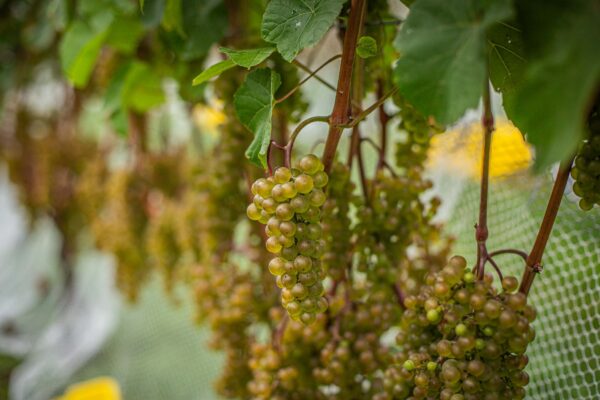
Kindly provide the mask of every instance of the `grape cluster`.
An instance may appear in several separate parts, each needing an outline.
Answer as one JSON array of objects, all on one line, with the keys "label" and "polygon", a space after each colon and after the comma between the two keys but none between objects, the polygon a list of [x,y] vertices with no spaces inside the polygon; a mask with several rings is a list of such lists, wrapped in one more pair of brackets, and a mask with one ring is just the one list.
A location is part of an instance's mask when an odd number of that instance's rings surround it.
[{"label": "grape cluster", "polygon": [[418,295],[406,297],[404,303],[406,307],[397,341],[402,351],[395,356],[395,363],[386,372],[386,395],[380,399],[405,398],[421,399],[436,398],[448,400],[468,399],[521,399],[525,397],[525,388],[529,378],[523,370],[529,361],[524,351],[535,336],[535,332],[530,324],[535,318],[535,311],[527,302],[526,295],[516,292],[518,280],[511,276],[503,278],[500,292],[493,286],[491,276],[487,276],[482,280],[477,280],[472,272],[466,269],[466,260],[458,255],[451,258],[447,266],[439,272],[428,276]]},{"label": "grape cluster", "polygon": [[430,217],[430,212],[419,198],[419,194],[431,187],[431,183],[417,177],[391,176],[383,170],[379,170],[371,183],[372,193],[369,200],[370,204],[365,206],[359,199],[356,204],[358,220],[354,230],[359,271],[368,273],[371,280],[389,283],[395,282],[398,277],[398,269],[393,267],[402,258],[414,235],[424,229]]},{"label": "grape cluster", "polygon": [[576,156],[571,174],[575,181],[573,188],[573,192],[580,197],[579,205],[582,210],[589,211],[596,205],[600,205],[600,106],[598,102],[591,112],[588,121],[589,132],[590,136],[581,146]]},{"label": "grape cluster", "polygon": [[330,179],[327,188],[327,199],[323,207],[323,217],[322,221],[323,235],[326,240],[325,252],[322,259],[323,268],[332,279],[339,281],[345,278],[345,272],[351,265],[352,260],[351,243],[351,238],[352,232],[349,211],[354,189],[354,185],[350,179],[350,171],[348,167],[341,163],[335,163],[329,175]]},{"label": "grape cluster", "polygon": [[328,302],[323,295],[324,290],[322,282],[324,276],[320,259],[324,251],[324,242],[322,238],[321,217],[321,209],[327,198],[322,188],[328,184],[328,176],[323,170],[323,164],[315,155],[307,155],[300,160],[297,168],[291,170],[285,167],[279,167],[271,177],[258,179],[252,186],[253,202],[247,207],[247,214],[250,219],[266,225],[265,232],[268,238],[265,244],[267,250],[276,255],[269,263],[268,267],[270,272],[277,277],[276,284],[282,289],[281,300],[292,319],[308,324],[313,322],[317,313],[325,311]]},{"label": "grape cluster", "polygon": [[[319,354],[321,350],[332,337],[326,328],[327,318],[324,314],[318,314],[314,323],[310,325],[291,320],[285,326],[277,344],[273,341],[266,343],[254,343],[251,347],[251,356],[248,363],[253,373],[252,379],[248,384],[252,398],[264,400],[299,400],[325,398],[320,391],[319,383],[315,378],[315,372],[319,365]],[[273,309],[273,314],[277,314],[277,310]]]}]

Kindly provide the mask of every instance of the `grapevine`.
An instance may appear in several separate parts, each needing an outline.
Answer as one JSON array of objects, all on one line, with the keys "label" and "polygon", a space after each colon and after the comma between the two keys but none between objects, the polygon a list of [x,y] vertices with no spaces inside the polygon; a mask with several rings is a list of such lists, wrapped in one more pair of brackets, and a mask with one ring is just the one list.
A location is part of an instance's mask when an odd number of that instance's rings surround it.
[{"label": "grapevine", "polygon": [[[75,301],[77,257],[93,249],[109,255],[115,268],[115,285],[130,307],[137,307],[153,279],[161,279],[166,299],[193,305],[195,323],[211,330],[206,346],[223,354],[224,364],[213,388],[224,398],[265,400],[420,399],[465,400],[522,399],[540,394],[529,382],[540,378],[531,349],[537,349],[536,328],[549,322],[544,299],[536,291],[549,289],[533,282],[540,273],[557,277],[560,256],[546,251],[563,203],[576,200],[580,210],[569,210],[593,222],[600,203],[600,123],[597,3],[576,0],[568,10],[549,2],[428,0],[393,2],[382,0],[237,0],[132,2],[127,0],[50,2],[8,0],[0,4],[0,55],[0,162],[23,207],[30,232],[48,219],[61,235],[60,254],[65,304]],[[526,191],[536,192],[553,170],[552,189],[543,215],[532,214],[535,238],[521,238],[527,249],[495,248],[501,229],[489,216],[501,182],[493,176],[495,123],[505,116],[522,134],[534,154]],[[458,131],[475,113],[481,113],[480,179],[476,184],[479,205],[462,216],[475,224],[470,251],[456,256],[454,230],[445,223],[460,197],[439,181],[452,174],[450,185],[469,187],[456,172],[431,169],[430,157],[446,151],[438,139],[451,129]],[[561,280],[572,286],[581,277],[561,270]],[[506,262],[511,257],[522,265],[520,279]],[[567,248],[568,259],[579,263],[580,257]]]}]

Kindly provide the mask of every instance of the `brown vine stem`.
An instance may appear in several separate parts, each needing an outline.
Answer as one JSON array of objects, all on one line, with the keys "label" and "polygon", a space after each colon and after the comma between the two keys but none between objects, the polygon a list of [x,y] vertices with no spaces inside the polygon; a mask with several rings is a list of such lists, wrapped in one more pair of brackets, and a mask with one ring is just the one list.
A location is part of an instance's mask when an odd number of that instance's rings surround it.
[{"label": "brown vine stem", "polygon": [[337,128],[341,128],[345,129],[348,128],[352,128],[357,125],[361,122],[369,115],[378,108],[383,105],[387,99],[398,91],[398,88],[395,88],[380,98],[374,103],[370,107],[363,111],[355,117],[352,118],[351,122],[344,124],[339,124]]},{"label": "brown vine stem", "polygon": [[341,61],[335,100],[330,119],[330,125],[324,152],[323,155],[323,161],[326,173],[330,171],[341,136],[342,130],[340,126],[348,123],[348,116],[351,92],[350,88],[357,42],[361,29],[364,18],[366,7],[366,0],[353,0],[351,6],[349,18],[348,28],[345,33],[344,38],[342,57]]},{"label": "brown vine stem", "polygon": [[337,91],[336,90],[335,86],[330,83],[326,81],[322,78],[314,73],[313,72],[310,68],[299,61],[294,59],[293,64],[295,65],[307,73],[308,73],[314,76],[314,78],[325,86],[333,91]]},{"label": "brown vine stem", "polygon": [[133,111],[129,111],[128,116],[128,120],[129,136],[132,148],[133,148],[135,160],[135,165],[139,166],[142,161],[144,153],[146,152],[147,145],[146,130],[146,119],[144,114],[137,113]]},{"label": "brown vine stem", "polygon": [[306,119],[299,123],[296,127],[292,133],[288,142],[285,146],[281,147],[284,152],[284,162],[285,166],[289,168],[291,164],[291,156],[294,144],[297,137],[302,130],[307,126],[312,123],[316,122],[320,122],[329,123],[329,116],[314,116]]},{"label": "brown vine stem", "polygon": [[527,295],[529,292],[536,274],[542,271],[541,260],[558,212],[571,169],[572,159],[561,163],[560,168],[553,186],[546,210],[532,249],[526,261],[525,269],[520,283],[519,291]]},{"label": "brown vine stem", "polygon": [[487,74],[486,76],[483,97],[483,112],[482,123],[484,131],[484,136],[482,170],[480,194],[479,219],[476,228],[477,254],[476,273],[478,279],[483,279],[484,274],[485,264],[489,257],[487,251],[486,242],[488,237],[487,216],[488,199],[489,177],[489,169],[491,148],[492,134],[494,130],[494,120],[491,107],[491,100],[489,84]]},{"label": "brown vine stem", "polygon": [[[385,161],[387,150],[387,127],[390,117],[386,112],[384,107],[384,103],[379,104],[379,119],[381,132],[380,138],[381,138],[380,142],[381,144],[379,153],[379,157],[377,167],[378,170],[382,168]],[[384,97],[384,84],[382,80],[378,80],[377,93],[379,98]]]},{"label": "brown vine stem", "polygon": [[292,95],[298,90],[299,90],[301,86],[312,78],[316,76],[319,71],[332,62],[342,57],[340,53],[328,59],[315,70],[313,71],[286,94],[279,99],[275,100],[275,104],[278,104],[284,101]]}]

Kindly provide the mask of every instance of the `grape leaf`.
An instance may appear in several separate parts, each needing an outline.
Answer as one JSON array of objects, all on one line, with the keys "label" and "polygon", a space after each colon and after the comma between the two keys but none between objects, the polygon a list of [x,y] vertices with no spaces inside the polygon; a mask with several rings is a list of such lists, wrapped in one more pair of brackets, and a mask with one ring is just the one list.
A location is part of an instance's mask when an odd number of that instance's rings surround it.
[{"label": "grape leaf", "polygon": [[181,48],[179,52],[181,56],[184,60],[190,60],[200,58],[206,55],[211,46],[222,38],[228,25],[227,14],[223,1],[219,0],[205,0],[201,1],[193,0],[182,0],[183,22],[183,30],[186,36],[184,40],[180,37]]},{"label": "grape leaf", "polygon": [[120,16],[111,24],[109,32],[106,39],[106,44],[119,51],[124,54],[132,54],[136,48],[139,40],[144,35],[144,27],[139,18],[137,17],[132,17]]},{"label": "grape leaf", "polygon": [[377,44],[376,40],[372,37],[368,36],[363,36],[359,39],[357,47],[356,52],[358,56],[364,59],[372,57],[376,55],[378,50]]},{"label": "grape leaf", "polygon": [[267,58],[275,51],[275,47],[266,47],[253,49],[241,50],[237,50],[224,47],[220,47],[219,50],[223,53],[227,55],[236,65],[247,68],[250,68],[259,64]]},{"label": "grape leaf", "polygon": [[183,19],[182,4],[182,0],[166,0],[166,5],[163,16],[162,23],[162,27],[167,31],[176,31],[180,36],[184,37],[186,36],[183,27]]},{"label": "grape leaf", "polygon": [[127,108],[140,112],[144,112],[164,102],[165,98],[160,77],[150,66],[142,62],[134,61],[129,68],[121,89],[121,96],[122,104]]},{"label": "grape leaf", "polygon": [[496,24],[490,29],[487,40],[488,42],[488,52],[489,56],[488,60],[490,79],[495,90],[501,92],[506,96],[513,92],[515,88],[522,79],[526,65],[522,34],[520,29],[514,21]]},{"label": "grape leaf", "polygon": [[159,25],[163,17],[164,10],[165,6],[165,0],[145,0],[144,7],[142,14],[142,21],[145,27],[149,28],[153,28]]},{"label": "grape leaf", "polygon": [[218,76],[223,72],[235,66],[236,65],[232,60],[228,59],[215,64],[203,71],[197,76],[193,80],[192,85],[195,86],[205,82],[214,77]]},{"label": "grape leaf", "polygon": [[246,156],[250,161],[259,166],[266,167],[266,162],[267,152],[271,138],[272,120],[272,114],[274,103],[274,95],[281,83],[280,76],[273,70],[266,68],[261,68],[253,71],[248,74],[244,82],[237,91],[234,96],[234,105],[239,121],[254,134],[254,139],[246,151]]},{"label": "grape leaf", "polygon": [[237,65],[247,68],[250,68],[262,62],[272,54],[275,48],[271,47],[267,47],[254,49],[238,50],[221,47],[219,50],[230,58],[213,65],[205,70],[195,77],[192,83],[193,86],[198,85],[210,79],[219,75],[223,72]]},{"label": "grape leaf", "polygon": [[87,85],[103,44],[109,32],[109,28],[113,16],[109,13],[101,13],[88,23],[81,20],[75,20],[71,25],[65,34],[60,44],[59,52],[62,68],[66,76],[75,87],[81,88]]},{"label": "grape leaf", "polygon": [[331,26],[340,12],[345,0],[271,0],[266,9],[263,18],[261,31],[263,39],[268,42],[276,44],[278,51],[286,61],[291,62],[302,49],[318,42]]},{"label": "grape leaf", "polygon": [[486,32],[493,25],[510,17],[512,12],[510,0],[450,0],[442,2],[435,0],[419,0],[411,7],[409,15],[400,30],[395,44],[400,53],[400,57],[395,67],[394,76],[402,94],[424,114],[434,116],[437,121],[443,124],[452,123],[462,116],[467,109],[476,107],[483,90],[486,73]]},{"label": "grape leaf", "polygon": [[598,92],[600,81],[600,11],[595,2],[583,0],[572,0],[567,8],[560,0],[533,0],[517,2],[518,19],[524,30],[524,37],[527,54],[533,55],[524,77],[522,84],[517,87],[513,100],[508,104],[507,113],[516,125],[536,148],[536,169],[541,169],[556,161],[566,158],[572,154],[585,133],[585,122],[590,103]]}]

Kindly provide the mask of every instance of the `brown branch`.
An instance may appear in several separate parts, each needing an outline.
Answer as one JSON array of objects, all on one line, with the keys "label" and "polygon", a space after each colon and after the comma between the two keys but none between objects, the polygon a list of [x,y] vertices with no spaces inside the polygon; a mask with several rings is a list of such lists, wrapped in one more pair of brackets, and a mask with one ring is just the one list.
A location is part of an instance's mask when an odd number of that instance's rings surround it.
[{"label": "brown branch", "polygon": [[139,167],[147,148],[147,138],[146,131],[147,133],[146,119],[144,114],[137,113],[133,111],[128,111],[128,118],[129,138],[135,159],[135,165]]},{"label": "brown branch", "polygon": [[320,66],[315,70],[311,72],[308,76],[301,81],[292,89],[286,94],[279,99],[275,100],[275,105],[284,101],[292,95],[305,83],[312,78],[316,76],[317,73],[327,65],[341,57],[339,54],[332,57],[327,60]]},{"label": "brown branch", "polygon": [[335,101],[330,119],[330,126],[323,156],[323,162],[325,166],[325,171],[329,172],[333,162],[338,144],[341,136],[342,130],[339,126],[347,123],[351,92],[350,89],[357,42],[363,21],[366,7],[366,0],[353,0],[349,17],[348,29],[346,31],[344,39],[342,56],[339,74]]},{"label": "brown branch", "polygon": [[479,216],[478,223],[476,227],[477,254],[476,271],[477,278],[481,280],[484,275],[485,263],[488,257],[486,242],[488,237],[487,216],[489,181],[489,169],[491,148],[492,134],[494,130],[494,120],[491,107],[491,100],[489,84],[487,75],[486,75],[484,87],[483,100],[483,112],[482,123],[484,131],[484,136],[482,170],[480,195]]},{"label": "brown branch", "polygon": [[500,249],[502,250],[497,250],[489,253],[488,255],[491,259],[492,258],[498,255],[505,254],[514,254],[519,256],[525,260],[527,259],[528,255],[525,251],[520,250],[516,249]]},{"label": "brown branch", "polygon": [[316,75],[316,70],[313,74],[313,72],[310,68],[299,61],[294,59],[293,64],[295,65],[307,73],[312,74],[316,80],[323,84],[326,87],[332,90],[332,91],[336,91],[336,87],[323,79],[320,76]]},{"label": "brown branch", "polygon": [[[380,140],[381,144],[379,154],[379,158],[377,168],[378,170],[382,168],[385,160],[386,155],[387,151],[387,137],[388,135],[387,126],[390,119],[389,115],[385,112],[384,103],[379,104],[379,111],[380,133]],[[378,80],[377,94],[380,99],[384,96],[384,84],[382,80]]]},{"label": "brown branch", "polygon": [[532,249],[527,259],[525,268],[519,289],[520,293],[528,294],[536,274],[542,270],[541,260],[550,235],[559,209],[570,172],[572,163],[572,159],[561,163],[560,168],[553,186],[546,210]]}]

